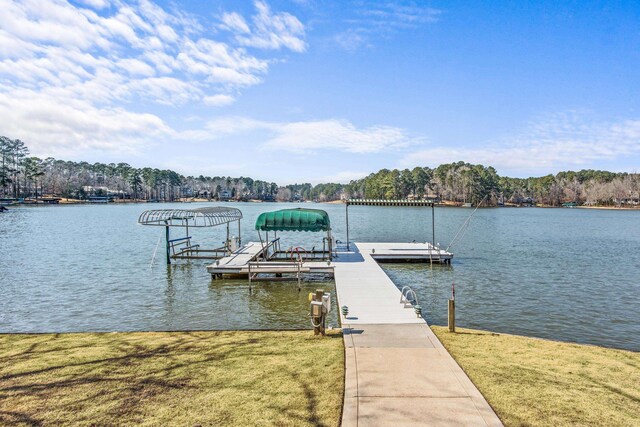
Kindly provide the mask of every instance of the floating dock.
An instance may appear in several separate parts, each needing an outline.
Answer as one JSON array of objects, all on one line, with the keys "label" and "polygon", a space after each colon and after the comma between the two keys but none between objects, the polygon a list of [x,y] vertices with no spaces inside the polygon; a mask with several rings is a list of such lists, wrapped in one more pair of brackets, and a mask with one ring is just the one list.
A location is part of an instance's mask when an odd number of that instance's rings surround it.
[{"label": "floating dock", "polygon": [[379,262],[418,262],[450,264],[453,257],[453,254],[442,249],[434,246],[430,243],[414,243],[359,243],[355,244],[360,251],[369,253],[372,258]]},{"label": "floating dock", "polygon": [[[273,279],[281,275],[316,274],[327,274],[333,277],[334,267],[331,262],[321,261],[307,261],[300,263],[296,262],[278,261],[265,261],[263,254],[266,248],[262,246],[260,242],[250,242],[229,256],[221,258],[211,265],[207,266],[207,270],[214,278],[246,276],[253,280],[266,279]],[[255,275],[270,275],[273,277],[259,277]]]},{"label": "floating dock", "polygon": [[[300,272],[304,274],[311,274],[320,273],[335,276],[335,266],[353,262],[361,262],[353,257],[354,252],[347,250],[344,246],[337,249],[332,261],[319,261],[311,260],[300,263],[291,261],[273,260],[264,261],[264,252],[269,246],[262,246],[260,242],[250,242],[228,256],[223,257],[207,267],[207,271],[215,278],[226,277],[249,276],[249,272],[275,275]],[[352,243],[350,248],[359,247],[358,253],[365,252],[374,260],[380,262],[416,262],[450,264],[454,254],[436,247],[429,243]]]}]

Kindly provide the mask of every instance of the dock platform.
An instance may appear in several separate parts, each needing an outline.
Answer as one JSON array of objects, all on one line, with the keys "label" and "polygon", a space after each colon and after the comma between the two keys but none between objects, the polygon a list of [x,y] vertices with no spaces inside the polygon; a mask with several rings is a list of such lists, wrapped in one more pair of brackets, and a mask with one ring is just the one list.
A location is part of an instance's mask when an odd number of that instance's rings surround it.
[{"label": "dock platform", "polygon": [[330,274],[334,276],[338,306],[348,306],[347,317],[340,313],[345,347],[345,388],[342,427],[384,426],[502,426],[501,422],[479,391],[442,345],[423,318],[417,316],[412,305],[401,302],[401,292],[381,268],[377,262],[421,262],[450,264],[453,255],[428,243],[351,243],[338,249],[332,261],[306,261],[301,263],[261,260],[263,248],[259,242],[251,242],[230,255],[220,259],[206,268],[213,277],[240,275],[248,276],[250,280],[261,280],[258,274],[276,275],[276,280],[284,275],[318,273]]},{"label": "dock platform", "polygon": [[[250,242],[228,256],[220,259],[207,267],[207,271],[214,277],[229,276],[251,276],[250,273],[257,274],[298,274],[298,272],[305,274],[328,274],[333,276],[334,270],[333,264],[325,261],[309,261],[303,262],[301,266],[294,262],[278,261],[259,261],[262,257],[263,248],[260,242]],[[253,280],[258,280],[254,276]]]},{"label": "dock platform", "polygon": [[411,243],[358,243],[356,244],[360,251],[366,252],[370,254],[372,258],[379,262],[428,262],[450,264],[453,257],[452,253],[434,246],[430,242],[424,243],[413,242]]},{"label": "dock platform", "polygon": [[401,293],[373,258],[377,254],[395,251],[405,254],[401,249],[414,248],[409,244],[356,243],[350,245],[351,252],[341,253],[335,264],[335,279],[338,304],[350,308],[347,316],[341,315],[345,346],[345,388],[342,427],[359,426],[502,426],[501,422],[484,398],[442,345],[424,319],[417,317],[413,309],[400,302]]},{"label": "dock platform", "polygon": [[[255,273],[274,274],[283,274],[301,272],[305,274],[323,274],[334,275],[335,266],[358,261],[353,257],[353,253],[344,246],[335,251],[335,256],[331,262],[309,260],[302,263],[301,269],[296,268],[297,263],[280,260],[258,261],[262,258],[263,248],[260,242],[250,242],[228,256],[222,258],[207,267],[207,271],[214,277],[248,275],[250,271]],[[376,262],[417,262],[450,264],[453,257],[452,253],[433,246],[431,243],[351,243],[349,247],[359,247],[358,251],[367,252]]]}]

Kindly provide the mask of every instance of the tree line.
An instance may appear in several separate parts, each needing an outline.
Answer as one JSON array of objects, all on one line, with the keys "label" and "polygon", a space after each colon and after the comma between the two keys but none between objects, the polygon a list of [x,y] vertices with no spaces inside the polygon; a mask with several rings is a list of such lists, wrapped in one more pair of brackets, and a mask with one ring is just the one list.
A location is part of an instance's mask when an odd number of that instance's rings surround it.
[{"label": "tree line", "polygon": [[432,198],[447,202],[479,204],[482,200],[488,207],[503,204],[541,204],[549,206],[559,206],[567,202],[591,205],[627,205],[639,203],[640,175],[636,173],[616,173],[596,170],[566,171],[540,177],[514,178],[500,176],[493,167],[461,162],[444,164],[434,168],[422,167],[400,170],[383,169],[348,184],[326,183],[313,185],[309,183],[280,186],[275,183],[245,177],[205,176],[185,176],[173,171],[154,168],[135,168],[126,163],[100,163],[76,162],[30,156],[29,149],[23,141],[0,136],[0,196],[4,198],[38,198],[50,196],[84,199],[91,196],[105,196],[115,198],[172,201],[184,198],[198,197],[208,199],[302,201],[331,201],[346,198],[364,198],[381,199]]},{"label": "tree line", "polygon": [[485,205],[492,206],[507,204],[538,204],[548,206],[560,206],[564,203],[574,203],[578,205],[608,206],[615,205],[640,205],[640,173],[618,173],[596,170],[565,171],[540,177],[516,178],[500,176],[493,167],[461,162],[443,164],[435,168],[423,167],[416,167],[412,169],[394,170],[383,169],[362,179],[353,181],[343,187],[347,197],[358,198],[392,199],[399,198],[430,198],[448,202],[477,204],[484,200]]}]

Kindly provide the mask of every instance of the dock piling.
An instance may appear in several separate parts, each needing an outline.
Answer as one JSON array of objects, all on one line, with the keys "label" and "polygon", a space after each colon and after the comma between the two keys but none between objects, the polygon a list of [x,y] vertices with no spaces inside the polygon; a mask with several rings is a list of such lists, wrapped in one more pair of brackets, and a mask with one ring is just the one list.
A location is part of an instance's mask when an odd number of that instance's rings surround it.
[{"label": "dock piling", "polygon": [[171,265],[170,246],[170,228],[167,222],[165,220],[166,225],[165,227],[166,233],[165,231],[166,237],[166,261],[167,265]]},{"label": "dock piling", "polygon": [[453,299],[449,299],[448,302],[448,328],[449,332],[455,333],[455,300]]}]

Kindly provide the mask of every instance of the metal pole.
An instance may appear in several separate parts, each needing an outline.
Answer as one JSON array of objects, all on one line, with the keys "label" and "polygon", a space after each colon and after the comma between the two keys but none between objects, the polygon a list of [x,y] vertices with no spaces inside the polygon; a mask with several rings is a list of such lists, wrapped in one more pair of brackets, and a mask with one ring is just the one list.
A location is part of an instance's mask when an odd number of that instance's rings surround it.
[{"label": "metal pole", "polygon": [[346,227],[347,245],[347,250],[350,250],[349,245],[349,225],[348,208],[349,204],[347,200],[346,205]]},{"label": "metal pole", "polygon": [[435,203],[432,203],[432,246],[433,246],[432,249],[435,249]]},{"label": "metal pole", "polygon": [[240,247],[242,243],[241,238],[241,224],[239,219],[238,222],[238,244]]},{"label": "metal pole", "polygon": [[166,237],[166,259],[167,265],[171,265],[170,252],[170,241],[169,243],[170,237],[170,233],[169,229],[170,229],[168,224],[165,220],[166,227],[165,225],[166,231],[165,233]]}]

